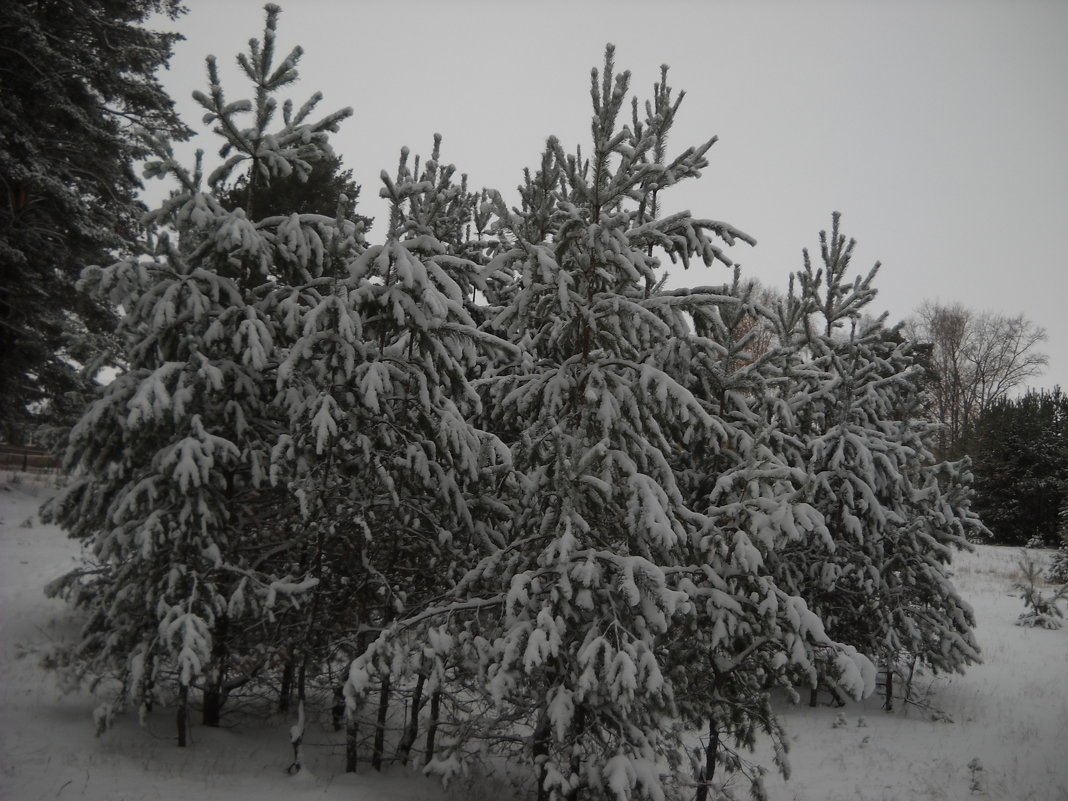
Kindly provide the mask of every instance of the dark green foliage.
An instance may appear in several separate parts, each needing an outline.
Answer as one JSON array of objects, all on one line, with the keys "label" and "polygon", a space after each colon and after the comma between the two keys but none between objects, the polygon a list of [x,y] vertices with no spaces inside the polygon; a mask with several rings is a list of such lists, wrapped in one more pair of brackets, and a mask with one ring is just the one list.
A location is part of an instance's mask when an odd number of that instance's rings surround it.
[{"label": "dark green foliage", "polygon": [[81,269],[91,263],[111,261],[132,242],[142,208],[134,198],[140,184],[132,165],[145,152],[132,133],[135,124],[180,139],[186,134],[155,74],[166,63],[177,35],[152,32],[139,26],[154,12],[176,17],[182,10],[178,0],[19,0],[1,0],[0,5],[0,179],[0,438],[12,441],[29,438],[33,423],[72,420],[80,407],[68,394],[85,392],[86,386],[74,362],[90,366],[106,342],[87,342],[84,333],[112,331],[115,322],[108,308],[74,288]]},{"label": "dark green foliage", "polygon": [[1059,543],[1059,515],[1068,494],[1068,398],[1056,387],[1053,391],[1030,392],[1022,397],[997,402],[981,415],[964,438],[963,447],[973,460],[976,493],[975,506],[997,543],[1023,545],[1036,536],[1045,544],[1052,545]]},{"label": "dark green foliage", "polygon": [[[346,200],[340,208],[344,219],[359,219],[367,229],[372,219],[355,215],[360,188],[354,180],[352,169],[342,169],[342,159],[337,155],[323,158],[311,164],[311,171],[304,179],[295,173],[273,177],[269,183],[258,187],[255,200],[256,216],[260,218],[298,214],[318,214],[332,218],[336,216],[341,195],[345,195]],[[218,191],[217,198],[225,209],[246,208],[249,200],[248,177],[242,175],[231,188]]]}]

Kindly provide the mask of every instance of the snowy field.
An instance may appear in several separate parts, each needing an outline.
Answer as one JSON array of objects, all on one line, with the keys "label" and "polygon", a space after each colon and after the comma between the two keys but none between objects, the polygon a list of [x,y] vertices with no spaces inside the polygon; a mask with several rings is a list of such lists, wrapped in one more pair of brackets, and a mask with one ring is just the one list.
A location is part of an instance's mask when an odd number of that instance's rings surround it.
[{"label": "snowy field", "polygon": [[[130,716],[97,739],[91,717],[98,702],[85,692],[65,692],[38,667],[39,654],[73,629],[63,603],[44,598],[41,587],[75,561],[78,551],[57,528],[40,524],[36,511],[51,489],[29,478],[14,483],[6,472],[0,479],[0,797],[12,801],[88,799],[95,801],[141,801],[157,799],[408,801],[460,799],[478,801],[508,798],[500,783],[481,779],[448,790],[401,768],[377,775],[362,765],[359,775],[344,775],[342,737],[331,730],[328,709],[314,712],[305,743],[310,770],[292,778],[284,772],[291,758],[285,719],[234,721],[221,730],[193,726],[192,747],[179,750],[173,743],[173,715],[157,711],[143,728]],[[955,566],[956,585],[975,609],[985,662],[962,676],[917,678],[913,695],[924,703],[884,713],[877,698],[841,709],[782,706],[781,711],[791,739],[792,779],[769,778],[768,788],[771,801],[885,801],[989,799],[1000,801],[1068,801],[1068,631],[1027,630],[1012,623],[1024,607],[1010,588],[1017,575],[1018,550],[980,546],[975,554],[960,556]]]}]

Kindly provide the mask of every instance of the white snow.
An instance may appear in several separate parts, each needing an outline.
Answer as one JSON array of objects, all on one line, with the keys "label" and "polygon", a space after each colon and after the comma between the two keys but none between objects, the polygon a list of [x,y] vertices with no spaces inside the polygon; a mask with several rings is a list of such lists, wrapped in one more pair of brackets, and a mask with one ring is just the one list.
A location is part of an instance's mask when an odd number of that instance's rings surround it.
[{"label": "white snow", "polygon": [[[50,646],[75,632],[77,623],[62,603],[45,598],[41,587],[71,566],[79,551],[57,528],[40,524],[36,509],[53,489],[28,477],[14,483],[7,472],[0,479],[0,798],[22,801],[41,799],[218,799],[222,801],[290,801],[294,799],[405,801],[511,797],[499,780],[461,779],[446,790],[412,770],[393,766],[379,776],[361,762],[359,774],[345,775],[342,735],[332,731],[329,709],[309,708],[303,746],[307,770],[293,777],[285,772],[293,757],[289,734],[295,715],[236,720],[231,728],[211,729],[193,724],[191,748],[175,747],[171,710],[149,712],[142,729],[133,711],[118,715],[112,728],[94,737],[94,716],[106,715],[108,697],[77,690],[66,693],[37,665]],[[917,678],[913,694],[930,708],[899,706],[893,714],[881,711],[878,697],[842,708],[777,705],[789,733],[793,774],[788,782],[770,772],[766,780],[769,797],[778,801],[1066,801],[1068,791],[1068,630],[1034,630],[1014,625],[1023,601],[1009,593],[1017,574],[1018,550],[980,546],[974,554],[958,555],[954,570],[958,589],[975,610],[984,662],[961,675]],[[612,788],[638,779],[633,763],[605,776]],[[756,756],[770,767],[770,746],[762,745]],[[847,724],[834,726],[840,714]]]}]

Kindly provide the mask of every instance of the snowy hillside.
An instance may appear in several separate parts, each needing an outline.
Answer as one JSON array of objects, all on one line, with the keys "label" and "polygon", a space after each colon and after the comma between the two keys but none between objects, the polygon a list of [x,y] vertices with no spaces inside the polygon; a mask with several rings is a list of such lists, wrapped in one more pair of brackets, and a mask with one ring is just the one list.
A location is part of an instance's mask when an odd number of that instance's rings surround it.
[{"label": "snowy hillside", "polygon": [[[343,774],[344,739],[331,730],[329,709],[313,709],[305,747],[311,770],[292,778],[284,771],[291,758],[286,732],[291,721],[280,718],[232,719],[219,731],[194,726],[192,748],[180,750],[174,746],[172,716],[167,710],[153,712],[142,729],[132,716],[96,739],[91,715],[99,702],[83,691],[64,694],[53,677],[37,666],[50,644],[73,632],[75,625],[61,603],[44,598],[41,587],[73,563],[78,551],[57,528],[40,524],[36,509],[49,493],[49,487],[4,476],[0,483],[0,628],[0,798],[24,801],[39,799],[206,799],[271,801],[275,799],[493,799],[506,797],[499,784],[482,778],[444,792],[437,784],[396,768],[379,777],[361,763],[359,775]],[[768,789],[772,801],[868,801],[996,799],[1000,801],[1068,801],[1068,631],[1031,630],[1012,625],[1023,604],[1010,594],[1018,556],[1015,550],[981,547],[972,555],[963,555],[955,565],[957,587],[975,609],[985,662],[962,676],[917,679],[916,696],[927,704],[882,713],[877,698],[841,709],[780,706],[791,744],[792,779],[769,778]]]}]

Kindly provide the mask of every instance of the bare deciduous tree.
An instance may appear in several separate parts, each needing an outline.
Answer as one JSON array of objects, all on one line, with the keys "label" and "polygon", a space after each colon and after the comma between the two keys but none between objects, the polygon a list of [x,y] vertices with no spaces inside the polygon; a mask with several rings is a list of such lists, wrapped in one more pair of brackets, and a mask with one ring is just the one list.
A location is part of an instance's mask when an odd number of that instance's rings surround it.
[{"label": "bare deciduous tree", "polygon": [[932,413],[944,426],[938,441],[940,455],[946,456],[959,441],[969,425],[996,400],[1003,398],[1029,378],[1038,375],[1048,362],[1048,356],[1036,349],[1046,338],[1045,330],[1020,314],[1012,317],[990,312],[976,312],[959,304],[946,305],[924,301],[907,327],[912,338],[931,345],[930,367],[933,404]]}]

